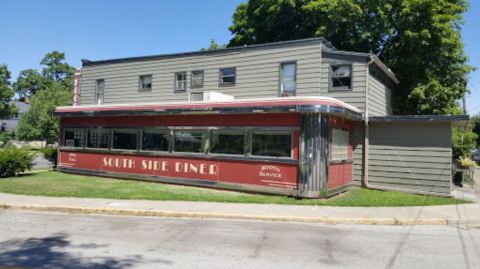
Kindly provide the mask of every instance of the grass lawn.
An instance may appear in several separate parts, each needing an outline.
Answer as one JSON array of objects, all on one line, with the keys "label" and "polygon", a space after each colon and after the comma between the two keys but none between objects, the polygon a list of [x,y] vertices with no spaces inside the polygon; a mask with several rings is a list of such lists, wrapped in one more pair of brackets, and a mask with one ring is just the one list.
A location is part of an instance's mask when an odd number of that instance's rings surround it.
[{"label": "grass lawn", "polygon": [[68,197],[127,199],[168,200],[221,202],[240,203],[255,203],[311,205],[346,206],[416,206],[467,203],[467,201],[455,199],[382,191],[371,190],[356,188],[345,193],[328,199],[297,199],[283,196],[271,195],[250,194],[231,191],[226,191],[195,187],[115,179],[87,176],[74,175],[51,171],[38,172],[26,174],[18,177],[0,179],[0,192],[16,194]]}]

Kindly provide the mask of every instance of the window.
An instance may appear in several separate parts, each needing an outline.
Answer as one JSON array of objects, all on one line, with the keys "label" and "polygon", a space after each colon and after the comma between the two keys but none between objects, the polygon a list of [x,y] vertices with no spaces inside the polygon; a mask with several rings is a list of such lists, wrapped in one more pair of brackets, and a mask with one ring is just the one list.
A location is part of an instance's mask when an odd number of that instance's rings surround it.
[{"label": "window", "polygon": [[148,91],[152,90],[152,75],[144,75],[139,77],[139,90],[144,91]]},{"label": "window", "polygon": [[84,147],[85,135],[84,137],[85,132],[84,129],[65,129],[64,134],[64,146],[67,147]]},{"label": "window", "polygon": [[168,151],[169,149],[169,138],[168,131],[166,130],[162,130],[146,129],[148,130],[143,130],[142,135],[142,150],[147,151]]},{"label": "window", "polygon": [[87,147],[90,148],[100,148],[107,149],[109,148],[110,134],[110,130],[106,129],[98,128],[94,128],[96,129],[88,129],[87,140]]},{"label": "window", "polygon": [[175,91],[185,91],[186,89],[186,72],[178,72],[180,73],[175,73]]},{"label": "window", "polygon": [[197,71],[192,71],[191,74],[191,88],[201,88],[203,87],[204,79],[204,72],[203,70],[199,70]]},{"label": "window", "polygon": [[203,143],[205,132],[201,131],[184,130],[180,131],[174,131],[174,151],[179,152],[184,152],[203,153]]},{"label": "window", "polygon": [[233,68],[224,68],[220,69],[220,85],[234,85],[236,81],[236,70],[233,66]]},{"label": "window", "polygon": [[352,66],[350,65],[332,65],[331,68],[331,75],[330,88],[337,90],[344,90],[351,89],[352,79],[351,81],[352,75]]},{"label": "window", "polygon": [[281,133],[275,133],[259,132],[261,133],[254,132],[252,135],[252,155],[260,156],[281,157],[291,157],[291,152],[292,144],[291,146],[292,141],[291,134]]},{"label": "window", "polygon": [[234,131],[230,132],[213,131],[211,137],[211,146],[210,153],[225,154],[244,155],[244,146],[245,136],[244,132],[239,131],[235,132]]},{"label": "window", "polygon": [[282,63],[281,66],[280,77],[280,96],[295,96],[296,94],[296,63]]},{"label": "window", "polygon": [[349,132],[345,130],[337,129],[333,128],[332,130],[331,137],[331,158],[329,158],[333,161],[337,161],[348,160],[348,154],[349,136]]},{"label": "window", "polygon": [[204,99],[204,93],[202,92],[190,92],[189,101],[203,101]]},{"label": "window", "polygon": [[113,131],[113,142],[112,149],[132,150],[136,150],[137,148],[137,130],[133,129],[118,129]]},{"label": "window", "polygon": [[102,105],[104,101],[104,100],[105,80],[103,79],[98,79],[100,80],[96,80],[96,87],[95,100],[97,105]]}]

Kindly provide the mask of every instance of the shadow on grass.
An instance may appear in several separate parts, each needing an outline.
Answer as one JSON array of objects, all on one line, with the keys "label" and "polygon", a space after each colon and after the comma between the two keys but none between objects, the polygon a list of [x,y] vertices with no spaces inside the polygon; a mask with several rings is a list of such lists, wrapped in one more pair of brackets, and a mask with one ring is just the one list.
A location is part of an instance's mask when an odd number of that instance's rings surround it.
[{"label": "shadow on grass", "polygon": [[105,268],[127,268],[131,267],[143,259],[139,256],[134,256],[133,258],[113,259],[115,258],[96,257],[90,258],[76,257],[65,251],[63,249],[67,247],[89,249],[106,247],[109,245],[88,244],[76,245],[72,245],[65,234],[52,234],[54,235],[42,238],[14,239],[0,242],[0,268],[4,267],[27,268],[77,268],[81,269],[92,268],[96,269]]}]

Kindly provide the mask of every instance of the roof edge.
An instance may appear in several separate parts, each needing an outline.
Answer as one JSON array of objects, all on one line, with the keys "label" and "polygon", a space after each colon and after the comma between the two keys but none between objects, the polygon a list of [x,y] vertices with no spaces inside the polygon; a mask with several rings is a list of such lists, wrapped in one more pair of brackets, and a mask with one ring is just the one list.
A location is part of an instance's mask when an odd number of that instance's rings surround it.
[{"label": "roof edge", "polygon": [[127,57],[123,58],[119,58],[100,60],[95,61],[86,59],[81,59],[82,67],[115,63],[156,60],[160,59],[189,56],[218,54],[228,52],[240,51],[253,49],[257,49],[266,47],[285,46],[296,44],[309,43],[313,43],[318,42],[329,48],[329,49],[336,50],[336,49],[329,41],[322,37],[317,37],[313,38],[310,38],[294,40],[276,42],[242,46],[230,47],[212,50],[183,52],[167,54],[163,54],[142,56]]},{"label": "roof edge", "polygon": [[369,117],[369,121],[375,123],[412,122],[424,123],[427,122],[449,122],[453,124],[451,125],[459,126],[467,123],[470,118],[469,115],[391,115],[389,116],[375,116]]}]

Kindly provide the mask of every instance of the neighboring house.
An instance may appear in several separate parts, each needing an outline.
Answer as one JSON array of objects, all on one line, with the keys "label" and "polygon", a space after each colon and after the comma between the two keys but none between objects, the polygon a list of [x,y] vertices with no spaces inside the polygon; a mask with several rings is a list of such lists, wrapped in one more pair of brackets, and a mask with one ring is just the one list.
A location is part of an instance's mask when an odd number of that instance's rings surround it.
[{"label": "neighboring house", "polygon": [[13,101],[10,103],[15,105],[15,106],[18,110],[18,112],[13,115],[10,119],[1,119],[0,121],[1,131],[12,131],[17,127],[20,116],[28,111],[30,107],[30,103],[15,101]]},{"label": "neighboring house", "polygon": [[83,60],[81,72],[76,78],[75,99],[78,106],[57,108],[54,114],[61,118],[61,147],[59,170],[73,172],[115,176],[286,194],[304,197],[321,197],[334,194],[360,182],[375,188],[442,195],[449,195],[451,190],[451,125],[466,122],[467,116],[393,116],[392,98],[399,80],[374,54],[338,50],[323,38],[308,39],[205,51],[95,61]]}]

